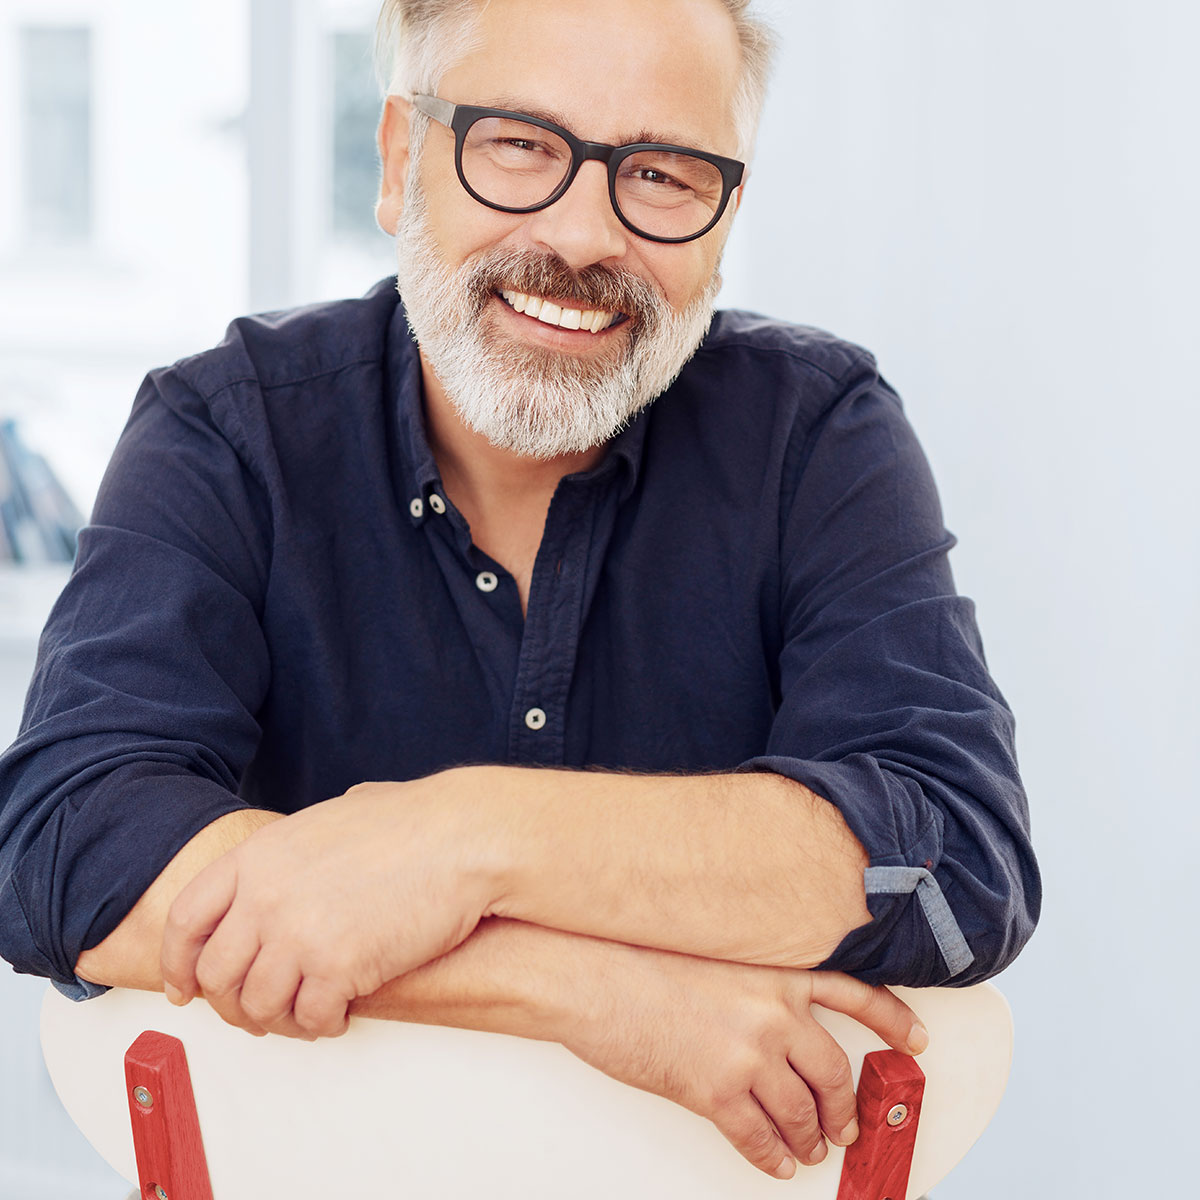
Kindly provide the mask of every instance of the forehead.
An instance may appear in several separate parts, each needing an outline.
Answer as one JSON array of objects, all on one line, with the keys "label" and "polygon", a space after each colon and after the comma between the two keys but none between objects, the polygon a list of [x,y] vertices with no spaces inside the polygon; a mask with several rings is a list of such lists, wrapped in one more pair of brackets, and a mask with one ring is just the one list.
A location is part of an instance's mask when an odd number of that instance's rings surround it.
[{"label": "forehead", "polygon": [[740,49],[732,20],[718,0],[488,0],[482,5],[472,52],[443,76],[438,94],[451,101],[557,114],[579,137],[621,144],[647,135],[731,155],[738,149],[732,105],[740,72]]}]

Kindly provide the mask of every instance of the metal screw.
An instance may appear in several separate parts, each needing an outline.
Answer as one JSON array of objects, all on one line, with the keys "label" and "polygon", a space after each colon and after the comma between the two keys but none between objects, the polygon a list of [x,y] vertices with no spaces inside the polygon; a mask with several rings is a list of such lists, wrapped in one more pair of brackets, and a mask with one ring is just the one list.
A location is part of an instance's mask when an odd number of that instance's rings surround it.
[{"label": "metal screw", "polygon": [[908,1115],[908,1109],[906,1105],[902,1104],[896,1104],[889,1112],[887,1116],[887,1122],[889,1126],[894,1127],[901,1125],[906,1119]]},{"label": "metal screw", "polygon": [[153,1098],[148,1089],[143,1086],[139,1086],[134,1089],[133,1095],[138,1104],[145,1108],[150,1108],[153,1104]]}]

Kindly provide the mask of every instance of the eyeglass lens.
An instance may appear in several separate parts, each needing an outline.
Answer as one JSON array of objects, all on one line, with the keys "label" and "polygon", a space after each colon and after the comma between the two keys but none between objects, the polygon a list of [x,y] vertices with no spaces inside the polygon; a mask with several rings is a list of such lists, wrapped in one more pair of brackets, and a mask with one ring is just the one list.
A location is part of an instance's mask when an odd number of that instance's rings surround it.
[{"label": "eyeglass lens", "polygon": [[[483,117],[471,124],[462,143],[462,171],[471,189],[491,203],[514,209],[533,208],[548,199],[560,186],[571,169],[572,151],[563,139],[551,131],[516,118]],[[655,237],[684,238],[708,227],[720,205],[723,192],[722,174],[716,165],[685,153],[653,150],[636,152],[622,159],[617,166],[615,189],[619,211],[635,229]]]}]

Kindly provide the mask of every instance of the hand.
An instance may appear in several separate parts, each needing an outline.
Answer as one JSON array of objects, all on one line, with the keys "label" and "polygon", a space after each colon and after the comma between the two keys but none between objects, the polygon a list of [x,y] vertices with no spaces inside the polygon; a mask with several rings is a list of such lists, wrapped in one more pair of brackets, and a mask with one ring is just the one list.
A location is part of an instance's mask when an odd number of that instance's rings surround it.
[{"label": "hand", "polygon": [[335,1036],[345,1031],[349,1002],[456,946],[473,931],[488,904],[487,882],[477,859],[462,808],[435,776],[411,783],[371,783],[267,825],[201,871],[171,904],[164,933],[161,962],[168,998],[181,1005],[201,993],[225,1020],[254,1032],[270,1031],[303,1036]]},{"label": "hand", "polygon": [[711,1120],[731,1143],[752,1165],[777,1178],[792,1178],[798,1161],[812,1166],[827,1156],[826,1140],[849,1146],[858,1135],[851,1069],[843,1050],[810,1013],[814,1003],[846,1014],[871,1029],[896,1050],[919,1054],[929,1037],[911,1010],[885,988],[870,986],[840,973],[737,964],[614,944],[615,970],[588,981],[594,1000],[583,1019],[560,1039],[573,1053],[617,1080],[666,1097]]}]

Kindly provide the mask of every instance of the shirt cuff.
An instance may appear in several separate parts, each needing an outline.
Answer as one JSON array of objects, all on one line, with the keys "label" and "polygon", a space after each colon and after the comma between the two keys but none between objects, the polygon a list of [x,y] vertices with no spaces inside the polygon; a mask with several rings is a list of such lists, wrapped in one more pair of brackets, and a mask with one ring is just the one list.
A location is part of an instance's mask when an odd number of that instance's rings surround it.
[{"label": "shirt cuff", "polygon": [[915,893],[950,976],[958,975],[974,962],[974,956],[934,875],[923,867],[880,867],[867,867],[864,872],[864,888],[868,896],[881,894],[903,896]]},{"label": "shirt cuff", "polygon": [[77,975],[73,983],[67,983],[56,980],[51,981],[55,989],[72,1001],[80,1002],[95,998],[110,990],[107,986],[97,984],[81,979]]},{"label": "shirt cuff", "polygon": [[836,807],[870,858],[862,880],[872,921],[848,934],[822,967],[850,972],[870,983],[939,986],[950,982],[974,963],[974,955],[935,873],[943,852],[940,813],[914,778],[888,771],[870,755],[852,755],[832,763],[770,754],[741,763],[738,771],[767,771],[796,781]]}]

